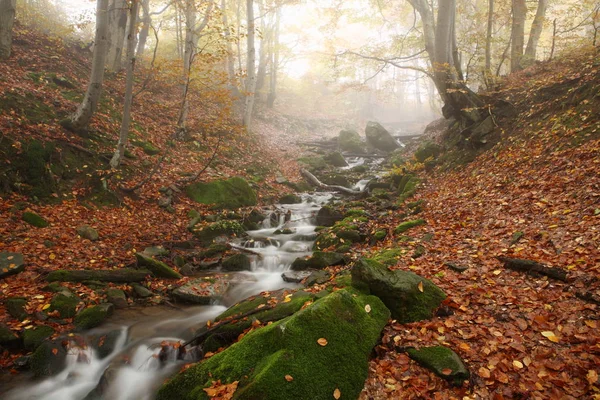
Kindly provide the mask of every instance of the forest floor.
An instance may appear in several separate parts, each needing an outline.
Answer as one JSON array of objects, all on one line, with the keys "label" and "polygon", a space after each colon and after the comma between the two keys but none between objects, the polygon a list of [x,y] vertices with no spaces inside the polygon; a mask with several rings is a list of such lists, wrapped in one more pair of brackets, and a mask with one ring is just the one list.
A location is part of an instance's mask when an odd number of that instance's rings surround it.
[{"label": "forest floor", "polygon": [[[576,54],[556,62],[539,64],[508,78],[494,95],[513,105],[517,114],[500,125],[502,141],[466,165],[449,171],[420,172],[423,183],[412,201],[423,200],[425,205],[420,217],[428,224],[411,229],[411,237],[430,238],[401,244],[410,247],[422,246],[426,252],[416,259],[409,250],[399,257],[395,268],[408,269],[432,280],[446,292],[454,315],[408,324],[389,323],[372,360],[362,399],[410,398],[553,399],[600,398],[600,355],[599,304],[576,297],[582,290],[600,297],[600,119],[600,58],[596,52]],[[89,53],[29,32],[19,31],[15,43],[15,57],[0,66],[0,163],[6,171],[14,171],[14,155],[26,153],[33,140],[55,143],[60,150],[46,160],[42,168],[49,168],[62,153],[63,161],[76,154],[71,170],[61,172],[59,181],[51,182],[53,195],[33,202],[25,184],[21,193],[0,194],[0,250],[23,253],[28,265],[24,273],[0,281],[0,298],[26,296],[28,313],[44,310],[52,294],[42,290],[45,275],[52,270],[77,266],[115,268],[133,264],[135,251],[151,245],[191,238],[186,226],[190,209],[209,212],[183,196],[176,196],[172,213],[158,206],[159,190],[204,167],[218,145],[217,161],[199,179],[204,180],[239,175],[254,181],[262,204],[271,204],[280,194],[293,192],[289,187],[275,182],[278,172],[293,182],[301,180],[295,159],[302,153],[297,141],[314,139],[317,135],[280,128],[288,122],[274,114],[255,124],[256,135],[244,135],[216,111],[225,104],[221,94],[212,90],[210,102],[196,98],[200,106],[190,124],[205,136],[178,146],[168,154],[164,168],[133,196],[117,195],[121,207],[98,206],[88,184],[90,176],[103,178],[105,159],[112,152],[120,120],[118,101],[123,85],[123,76],[110,77],[106,86],[107,100],[94,121],[92,138],[66,133],[57,122],[74,110],[86,83]],[[174,86],[165,88],[164,82],[153,81],[136,103],[134,138],[164,151],[175,121],[178,97]],[[411,360],[399,347],[446,344],[464,359],[472,374],[471,380],[456,388]],[[529,259],[568,270],[567,282],[532,276],[504,269],[497,256]],[[142,147],[132,147],[133,158],[127,159],[122,177],[111,177],[113,187],[133,185],[141,180],[158,157],[147,154]],[[14,320],[0,301],[0,320],[17,333],[42,322]],[[391,235],[379,245],[356,245],[352,250],[355,257],[398,245],[399,237]],[[19,218],[23,210],[35,211],[51,222],[47,228],[32,228]],[[391,232],[402,220],[395,212],[369,223],[369,232],[383,227]],[[87,305],[102,301],[93,290],[82,284],[67,284]],[[103,239],[95,243],[81,239],[74,231],[81,224],[93,225]],[[165,295],[171,282],[152,278],[147,287]],[[13,369],[12,361],[20,354],[5,352],[0,360],[0,368]],[[448,262],[469,267],[463,274],[447,268]],[[69,319],[65,325],[53,324],[57,334],[72,329]],[[230,133],[222,143],[215,134],[226,126]],[[74,87],[65,87],[62,77]]]}]

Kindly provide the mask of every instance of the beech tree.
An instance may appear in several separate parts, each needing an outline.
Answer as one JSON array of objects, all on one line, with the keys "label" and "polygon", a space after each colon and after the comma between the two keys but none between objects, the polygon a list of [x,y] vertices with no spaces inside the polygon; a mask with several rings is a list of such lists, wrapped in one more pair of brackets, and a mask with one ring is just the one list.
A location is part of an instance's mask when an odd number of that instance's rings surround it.
[{"label": "beech tree", "polygon": [[101,94],[104,77],[104,69],[107,51],[108,43],[107,33],[108,29],[108,0],[97,0],[96,20],[95,43],[93,53],[92,67],[91,71],[89,84],[83,100],[74,115],[69,119],[63,122],[63,126],[69,129],[76,131],[86,130],[93,115],[96,110]]},{"label": "beech tree", "polygon": [[535,62],[538,43],[541,36],[544,25],[545,19],[545,15],[547,7],[547,0],[538,0],[538,5],[535,17],[532,24],[529,37],[524,55],[521,61],[521,67],[526,67]]},{"label": "beech tree", "polygon": [[525,25],[527,10],[525,0],[512,0],[512,17],[511,40],[510,65],[511,72],[518,71],[521,67],[521,59],[523,56]]},{"label": "beech tree", "polygon": [[10,57],[12,45],[13,27],[15,16],[16,4],[16,0],[0,0],[0,60],[7,59]]},{"label": "beech tree", "polygon": [[255,68],[256,62],[255,35],[254,4],[253,0],[247,0],[246,4],[247,6],[247,76],[245,88],[246,94],[243,118],[243,124],[247,129],[251,126],[253,108],[255,99],[256,79],[256,72]]},{"label": "beech tree", "polygon": [[109,71],[116,72],[122,69],[122,52],[124,44],[127,22],[127,11],[128,9],[126,0],[110,0],[109,11],[109,18],[108,41],[109,45],[108,50],[108,54],[106,60],[106,66]]},{"label": "beech tree", "polygon": [[273,49],[271,54],[272,60],[271,59],[270,78],[270,84],[269,93],[267,99],[267,107],[273,108],[277,95],[277,87],[280,52],[279,36],[280,32],[281,8],[279,8],[276,13],[275,22],[275,26],[273,35],[272,40],[272,45]]}]

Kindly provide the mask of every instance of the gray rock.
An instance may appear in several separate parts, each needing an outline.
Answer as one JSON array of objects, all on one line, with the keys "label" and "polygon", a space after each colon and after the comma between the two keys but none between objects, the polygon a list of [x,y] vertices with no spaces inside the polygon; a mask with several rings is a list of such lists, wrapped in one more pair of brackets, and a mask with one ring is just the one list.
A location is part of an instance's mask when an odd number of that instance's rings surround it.
[{"label": "gray rock", "polygon": [[93,228],[88,225],[83,225],[76,228],[77,233],[83,238],[87,239],[91,241],[95,241],[99,239],[99,235],[97,231]]},{"label": "gray rock", "polygon": [[305,282],[305,285],[308,287],[312,286],[316,284],[323,284],[329,281],[331,277],[331,274],[326,271],[320,270],[322,271],[315,271],[311,273],[308,277]]},{"label": "gray rock", "polygon": [[167,256],[170,252],[163,247],[161,246],[152,246],[150,247],[146,247],[143,251],[143,253],[150,257],[159,256]]},{"label": "gray rock", "polygon": [[204,305],[214,304],[221,300],[229,285],[228,280],[223,277],[216,277],[209,280],[202,278],[191,281],[176,289],[170,294],[177,300],[188,303]]},{"label": "gray rock", "polygon": [[367,142],[375,148],[383,151],[390,152],[400,147],[399,145],[392,135],[380,124],[376,122],[370,121],[366,125],[365,131]]},{"label": "gray rock", "polygon": [[358,153],[362,153],[364,150],[364,144],[358,132],[351,130],[341,130],[338,135],[338,145],[341,150],[351,152]]},{"label": "gray rock", "polygon": [[128,302],[127,301],[126,295],[124,291],[120,289],[111,289],[107,290],[107,300],[108,302],[113,304],[117,309],[121,308],[125,308],[129,306]]},{"label": "gray rock", "polygon": [[221,265],[221,269],[228,272],[235,271],[251,271],[251,263],[250,259],[247,255],[243,254],[236,254],[229,257],[224,260]]},{"label": "gray rock", "polygon": [[285,282],[292,283],[299,283],[310,275],[311,275],[312,271],[306,271],[308,270],[300,271],[293,271],[289,270],[291,271],[286,271],[281,274],[282,278]]},{"label": "gray rock", "polygon": [[317,212],[316,223],[319,226],[334,226],[335,222],[339,221],[343,219],[343,214],[337,210],[329,206],[324,206]]},{"label": "gray rock", "polygon": [[0,252],[0,280],[8,276],[20,273],[25,269],[25,266],[22,254],[9,252]]},{"label": "gray rock", "polygon": [[148,298],[152,296],[153,294],[151,291],[142,285],[141,284],[133,283],[131,286],[134,292],[134,295],[140,298]]}]

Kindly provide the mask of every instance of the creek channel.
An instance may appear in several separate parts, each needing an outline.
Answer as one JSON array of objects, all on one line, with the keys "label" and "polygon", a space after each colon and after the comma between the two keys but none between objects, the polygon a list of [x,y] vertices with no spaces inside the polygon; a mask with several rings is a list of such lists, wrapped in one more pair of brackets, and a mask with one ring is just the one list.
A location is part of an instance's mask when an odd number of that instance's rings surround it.
[{"label": "creek channel", "polygon": [[[239,301],[264,291],[272,291],[284,288],[298,288],[300,284],[285,282],[282,278],[282,273],[289,270],[292,263],[296,258],[311,255],[315,234],[315,217],[320,207],[334,197],[332,193],[301,194],[302,203],[281,205],[276,205],[264,221],[261,229],[247,232],[248,237],[237,240],[236,245],[252,251],[252,270],[234,274],[221,304],[175,309],[164,306],[136,309],[119,310],[100,328],[87,332],[78,345],[73,341],[69,347],[66,368],[55,376],[36,381],[23,377],[9,385],[15,388],[1,397],[10,400],[48,399],[55,400],[103,399],[128,400],[152,399],[163,381],[177,370],[181,363],[176,361],[161,363],[158,356],[161,349],[161,342],[183,342],[193,337],[195,331]],[[114,351],[101,358],[90,344],[94,339],[106,335],[115,338]],[[279,230],[289,233],[275,233]]]}]

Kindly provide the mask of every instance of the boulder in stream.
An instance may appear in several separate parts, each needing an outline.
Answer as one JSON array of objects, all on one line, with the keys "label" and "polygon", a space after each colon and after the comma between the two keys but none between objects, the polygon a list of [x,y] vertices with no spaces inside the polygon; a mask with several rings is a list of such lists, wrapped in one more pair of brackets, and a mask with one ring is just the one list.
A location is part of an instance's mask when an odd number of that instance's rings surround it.
[{"label": "boulder in stream", "polygon": [[335,167],[344,167],[348,166],[348,164],[343,156],[340,152],[333,152],[324,156],[324,160],[329,164]]},{"label": "boulder in stream", "polygon": [[358,132],[354,130],[346,129],[339,132],[338,137],[338,145],[341,150],[356,153],[360,153],[364,152],[364,144]]},{"label": "boulder in stream", "polygon": [[251,261],[249,257],[245,254],[236,254],[227,258],[222,261],[221,266],[222,271],[232,272],[235,271],[251,271]]},{"label": "boulder in stream", "polygon": [[297,204],[302,203],[302,198],[299,196],[295,194],[289,194],[282,196],[279,200],[279,204]]},{"label": "boulder in stream", "polygon": [[390,133],[380,124],[376,122],[369,121],[366,126],[365,131],[367,142],[375,148],[383,151],[390,152],[400,147],[398,143]]},{"label": "boulder in stream", "polygon": [[299,271],[309,269],[321,269],[325,268],[329,266],[340,265],[346,264],[347,258],[343,254],[332,252],[315,251],[312,256],[307,259],[303,258],[297,258],[292,264],[290,268],[293,271]]},{"label": "boulder in stream", "polygon": [[100,325],[107,317],[111,315],[114,309],[113,305],[109,303],[103,303],[98,305],[86,308],[77,314],[74,320],[74,324],[78,330],[85,330],[93,328]]},{"label": "boulder in stream", "polygon": [[66,365],[67,352],[62,343],[63,339],[55,339],[57,340],[43,342],[34,352],[30,359],[30,367],[35,377],[50,376],[55,375],[64,369]]},{"label": "boulder in stream", "polygon": [[219,221],[206,226],[199,230],[194,230],[194,235],[201,241],[203,245],[208,245],[212,243],[212,241],[220,236],[236,236],[240,237],[245,235],[245,229],[239,222],[235,221],[230,221],[222,220],[224,221]]},{"label": "boulder in stream", "polygon": [[330,206],[325,205],[318,211],[316,219],[316,225],[321,226],[325,226],[329,227],[334,225],[338,221],[342,220],[344,217],[342,213],[336,209]]},{"label": "boulder in stream", "polygon": [[352,269],[352,285],[358,289],[379,297],[390,310],[393,318],[402,324],[432,318],[435,311],[446,297],[445,293],[431,281],[418,275],[408,271],[397,270],[391,271],[384,265],[374,260],[363,258],[357,261]]},{"label": "boulder in stream", "polygon": [[218,180],[210,182],[195,183],[186,187],[185,192],[191,199],[199,203],[204,204],[211,205],[215,208],[224,208],[233,209],[246,206],[254,206],[257,202],[256,194],[245,179],[238,177],[234,177],[226,180]]},{"label": "boulder in stream", "polygon": [[[256,399],[273,400],[302,398],[311,399],[330,399],[337,390],[346,398],[358,398],[368,373],[368,357],[389,317],[389,311],[377,297],[356,293],[350,290],[340,290],[326,296],[289,317],[249,333],[238,342],[225,350],[181,372],[162,387],[158,393],[157,400],[202,398],[206,387],[219,380],[224,384],[239,382],[235,394],[236,399]],[[292,379],[285,379],[288,374]]]},{"label": "boulder in stream", "polygon": [[212,277],[206,277],[193,280],[175,289],[171,294],[173,298],[181,302],[204,305],[214,304],[221,300],[229,285],[229,280],[222,276],[214,276]]}]

